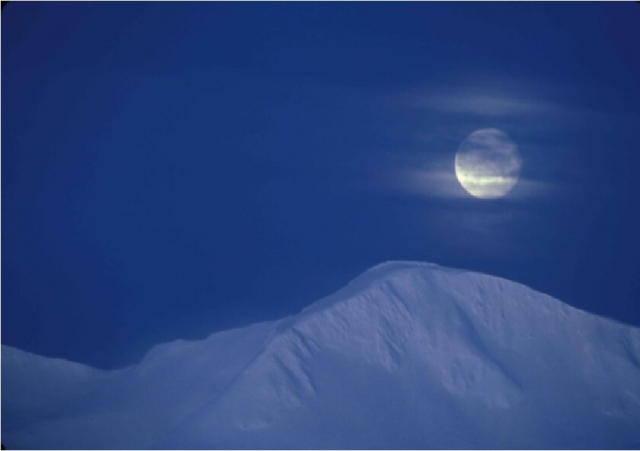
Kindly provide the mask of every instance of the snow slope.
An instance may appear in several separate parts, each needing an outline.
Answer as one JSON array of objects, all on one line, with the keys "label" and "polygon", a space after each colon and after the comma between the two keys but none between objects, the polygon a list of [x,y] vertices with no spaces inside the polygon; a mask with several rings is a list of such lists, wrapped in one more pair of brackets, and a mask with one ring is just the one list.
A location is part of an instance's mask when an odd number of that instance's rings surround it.
[{"label": "snow slope", "polygon": [[494,277],[422,263],[392,262],[374,267],[331,296],[318,301],[296,315],[281,320],[214,334],[200,342],[179,341],[154,347],[138,365],[115,371],[99,371],[80,364],[37,356],[2,345],[2,441],[10,448],[595,448],[632,448],[640,445],[640,330],[580,311],[519,284]]}]

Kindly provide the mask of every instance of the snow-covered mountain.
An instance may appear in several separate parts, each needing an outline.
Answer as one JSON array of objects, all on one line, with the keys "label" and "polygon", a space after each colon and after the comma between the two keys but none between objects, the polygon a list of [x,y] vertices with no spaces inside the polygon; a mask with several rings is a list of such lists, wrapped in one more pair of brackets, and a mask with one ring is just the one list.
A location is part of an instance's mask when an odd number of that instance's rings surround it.
[{"label": "snow-covered mountain", "polygon": [[34,355],[2,345],[2,443],[11,448],[493,448],[627,448],[640,446],[640,329],[583,312],[519,284],[494,277],[422,263],[396,262],[375,266],[336,293],[285,319],[214,334],[202,341],[178,341],[154,347],[138,365],[115,371],[101,371],[76,363]]}]

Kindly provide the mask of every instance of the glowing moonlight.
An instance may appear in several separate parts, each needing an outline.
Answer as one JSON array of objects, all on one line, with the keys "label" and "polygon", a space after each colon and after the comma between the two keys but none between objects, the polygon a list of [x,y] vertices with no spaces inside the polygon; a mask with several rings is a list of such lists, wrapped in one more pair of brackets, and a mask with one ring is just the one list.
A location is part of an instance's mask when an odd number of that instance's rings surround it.
[{"label": "glowing moonlight", "polygon": [[470,194],[477,198],[492,199],[505,196],[513,187],[517,183],[521,167],[521,163],[516,144],[509,138],[507,134],[497,129],[488,128],[478,130],[470,134],[462,143],[456,154],[455,161],[455,170],[458,181]]}]

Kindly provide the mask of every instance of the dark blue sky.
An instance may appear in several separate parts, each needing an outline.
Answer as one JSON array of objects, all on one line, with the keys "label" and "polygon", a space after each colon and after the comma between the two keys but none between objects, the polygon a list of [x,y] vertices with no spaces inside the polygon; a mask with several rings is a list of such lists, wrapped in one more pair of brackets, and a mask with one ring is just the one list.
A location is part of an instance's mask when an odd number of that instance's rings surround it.
[{"label": "dark blue sky", "polygon": [[[640,146],[640,6],[635,3],[192,3],[11,3],[2,12],[2,343],[37,353],[112,368],[135,362],[154,344],[180,338],[201,338],[217,330],[286,316],[339,288],[365,269],[386,260],[417,260],[480,271],[518,281],[582,309],[640,326]],[[500,128],[518,145],[523,162],[521,180],[506,198],[480,201],[465,194],[452,177],[455,151],[470,132],[485,127]]]}]

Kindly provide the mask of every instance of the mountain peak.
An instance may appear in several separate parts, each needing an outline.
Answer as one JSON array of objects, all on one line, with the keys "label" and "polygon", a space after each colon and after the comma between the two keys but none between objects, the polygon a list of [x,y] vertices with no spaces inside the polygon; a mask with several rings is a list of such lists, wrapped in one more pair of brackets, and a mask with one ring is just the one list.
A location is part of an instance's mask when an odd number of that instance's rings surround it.
[{"label": "mountain peak", "polygon": [[331,295],[321,299],[310,305],[299,313],[303,316],[328,307],[337,302],[344,301],[358,295],[358,293],[366,291],[373,287],[388,283],[394,279],[399,279],[411,274],[426,274],[432,271],[459,271],[445,268],[433,263],[406,261],[389,261],[377,265],[367,270],[352,280],[344,287]]},{"label": "mountain peak", "polygon": [[[495,277],[418,262],[388,262],[371,268],[339,291],[282,320],[211,335],[204,341],[171,343],[157,347],[138,365],[120,371],[83,374],[82,388],[60,383],[65,366],[58,361],[53,372],[45,365],[29,365],[37,374],[28,379],[16,377],[25,366],[14,362],[42,359],[29,354],[17,359],[3,347],[3,433],[9,443],[24,447],[101,448],[171,447],[176,448],[556,448],[602,448],[629,447],[640,442],[640,330],[583,312],[520,284]],[[45,381],[55,393],[44,414],[23,401],[37,381]]]},{"label": "mountain peak", "polygon": [[[585,313],[519,284],[495,277],[422,263],[390,262],[375,267],[355,279],[343,289],[279,323],[260,352],[225,391],[202,410],[198,430],[217,423],[223,434],[236,430],[264,440],[291,420],[290,414],[328,400],[341,406],[351,398],[359,400],[347,409],[366,417],[370,394],[387,391],[396,397],[374,405],[378,409],[401,412],[407,407],[414,416],[424,412],[422,407],[405,405],[417,391],[429,399],[439,399],[444,403],[431,414],[443,415],[462,428],[465,423],[454,419],[458,410],[475,412],[480,417],[502,418],[508,412],[522,412],[535,396],[545,397],[549,387],[571,405],[582,406],[573,413],[580,415],[594,409],[587,393],[616,391],[615,378],[622,377],[626,387],[635,387],[624,395],[623,407],[610,405],[601,411],[601,415],[618,414],[627,419],[640,416],[640,398],[639,369],[640,333],[619,324]],[[197,436],[192,422],[188,427],[178,429],[166,440],[176,446],[187,437]],[[450,446],[456,439],[435,428],[431,430],[433,443]],[[412,430],[406,432],[414,448],[419,441]],[[391,437],[379,437],[375,443],[394,443]],[[335,387],[336,381],[347,381],[345,386]],[[555,408],[550,402],[548,415],[552,415]],[[353,374],[359,374],[362,380],[352,380]],[[204,442],[195,442],[194,447],[204,446]],[[621,364],[622,360],[626,354],[629,362]],[[489,440],[485,446],[496,446]]]}]

